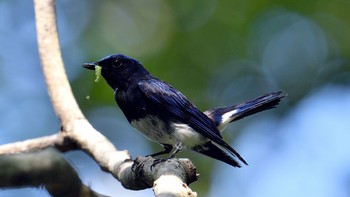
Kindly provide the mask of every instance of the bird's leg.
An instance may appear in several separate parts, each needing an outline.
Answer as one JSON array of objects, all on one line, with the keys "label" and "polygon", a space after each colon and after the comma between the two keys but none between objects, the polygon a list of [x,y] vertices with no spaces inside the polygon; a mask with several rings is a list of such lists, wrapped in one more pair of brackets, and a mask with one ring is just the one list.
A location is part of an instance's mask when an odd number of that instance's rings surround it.
[{"label": "bird's leg", "polygon": [[182,148],[183,148],[181,143],[180,142],[175,145],[175,149],[170,155],[168,158],[168,159],[173,158],[176,154],[182,150]]},{"label": "bird's leg", "polygon": [[167,154],[170,153],[173,148],[173,146],[168,144],[163,144],[164,150],[150,155],[145,156],[147,157],[149,156],[153,157],[158,156],[163,154]]},{"label": "bird's leg", "polygon": [[[175,149],[170,155],[167,159],[169,159],[173,158],[178,152],[182,150],[182,146],[180,142],[175,145]],[[151,169],[156,165],[160,163],[165,161],[166,159],[156,159],[151,166]],[[172,149],[173,148],[171,145],[167,145],[170,146],[171,148],[170,150],[168,146],[168,148],[167,150],[165,144],[164,146],[165,150],[161,152],[169,151],[166,153],[169,153]]]}]

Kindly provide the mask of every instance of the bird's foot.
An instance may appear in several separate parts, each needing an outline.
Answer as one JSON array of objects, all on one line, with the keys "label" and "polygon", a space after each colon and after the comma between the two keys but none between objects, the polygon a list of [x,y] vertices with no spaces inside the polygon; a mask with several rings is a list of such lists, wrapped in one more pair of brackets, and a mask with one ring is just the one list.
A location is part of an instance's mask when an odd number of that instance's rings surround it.
[{"label": "bird's foot", "polygon": [[161,158],[163,159],[155,159],[152,164],[150,168],[152,171],[154,167],[159,164],[166,161],[168,159]]},{"label": "bird's foot", "polygon": [[131,169],[134,173],[135,171],[136,173],[137,169],[142,169],[144,165],[144,162],[142,157],[139,156],[138,155],[134,161],[133,166],[132,164]]}]

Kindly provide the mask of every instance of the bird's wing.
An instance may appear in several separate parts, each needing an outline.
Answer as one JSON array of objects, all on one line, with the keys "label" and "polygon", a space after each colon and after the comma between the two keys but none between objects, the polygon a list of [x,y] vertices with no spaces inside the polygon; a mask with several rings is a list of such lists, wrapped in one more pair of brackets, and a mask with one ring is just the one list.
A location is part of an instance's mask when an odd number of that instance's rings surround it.
[{"label": "bird's wing", "polygon": [[143,80],[138,83],[141,93],[149,104],[154,106],[158,111],[160,113],[182,121],[187,124],[196,131],[200,133],[215,143],[227,150],[232,154],[239,158],[243,163],[247,164],[245,160],[229,145],[223,140],[220,134],[213,121],[212,121],[203,113],[187,100],[187,98],[181,93],[166,83],[161,81],[157,79],[150,79],[148,80]]}]

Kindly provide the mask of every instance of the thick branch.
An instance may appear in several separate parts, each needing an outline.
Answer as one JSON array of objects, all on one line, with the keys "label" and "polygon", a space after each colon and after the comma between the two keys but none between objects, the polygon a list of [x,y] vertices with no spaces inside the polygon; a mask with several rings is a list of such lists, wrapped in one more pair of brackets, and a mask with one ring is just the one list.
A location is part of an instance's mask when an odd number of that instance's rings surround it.
[{"label": "thick branch", "polygon": [[84,116],[79,108],[77,103],[74,97],[66,75],[61,55],[56,22],[55,0],[34,0],[34,4],[36,25],[39,53],[44,74],[50,97],[55,110],[63,125],[67,122],[78,119],[84,118]]},{"label": "thick branch", "polygon": [[36,23],[39,52],[40,58],[48,89],[49,94],[55,111],[61,121],[62,127],[62,132],[65,132],[67,137],[78,145],[95,159],[103,169],[111,170],[115,164],[119,164],[130,158],[127,152],[118,152],[112,144],[102,134],[95,130],[85,118],[80,109],[74,97],[66,75],[61,55],[56,23],[55,0],[34,0],[35,15]]},{"label": "thick branch", "polygon": [[36,187],[44,186],[52,196],[65,196],[69,197],[90,196],[103,196],[93,191],[88,187],[84,185],[75,171],[67,161],[58,152],[53,149],[47,149],[43,151],[24,154],[8,155],[4,155],[0,156],[0,178],[0,188],[29,187],[35,186]]},{"label": "thick branch", "polygon": [[115,170],[117,172],[112,174],[118,174],[118,178],[121,182],[124,187],[129,189],[138,190],[148,188],[154,186],[154,182],[164,175],[169,175],[176,176],[182,182],[189,184],[197,180],[198,176],[194,165],[189,159],[179,159],[175,158],[171,159],[155,164],[155,159],[151,157],[141,158],[143,157],[137,157],[133,163],[128,161]]}]

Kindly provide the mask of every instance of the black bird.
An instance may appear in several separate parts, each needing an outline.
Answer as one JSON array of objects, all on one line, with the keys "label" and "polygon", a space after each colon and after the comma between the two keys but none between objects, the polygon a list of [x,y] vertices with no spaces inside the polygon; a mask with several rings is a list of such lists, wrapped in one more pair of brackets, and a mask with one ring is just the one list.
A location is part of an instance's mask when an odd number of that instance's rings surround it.
[{"label": "black bird", "polygon": [[268,109],[276,107],[280,101],[285,95],[280,92],[271,93],[251,101],[237,105],[209,110],[203,113],[195,106],[180,92],[168,84],[153,76],[144,68],[140,62],[124,55],[118,54],[114,54],[106,57],[95,63],[85,63],[82,67],[93,70],[101,66],[101,74],[114,91],[114,96],[117,103],[131,125],[143,134],[149,139],[163,145],[164,150],[160,152],[152,154],[151,156],[156,156],[169,153],[175,148],[168,158],[170,158],[183,149],[190,149],[208,156],[217,159],[235,167],[241,167],[240,163],[234,158],[247,165],[249,164],[229,145],[224,141],[219,131],[225,128],[228,123],[245,117],[252,114]]}]

